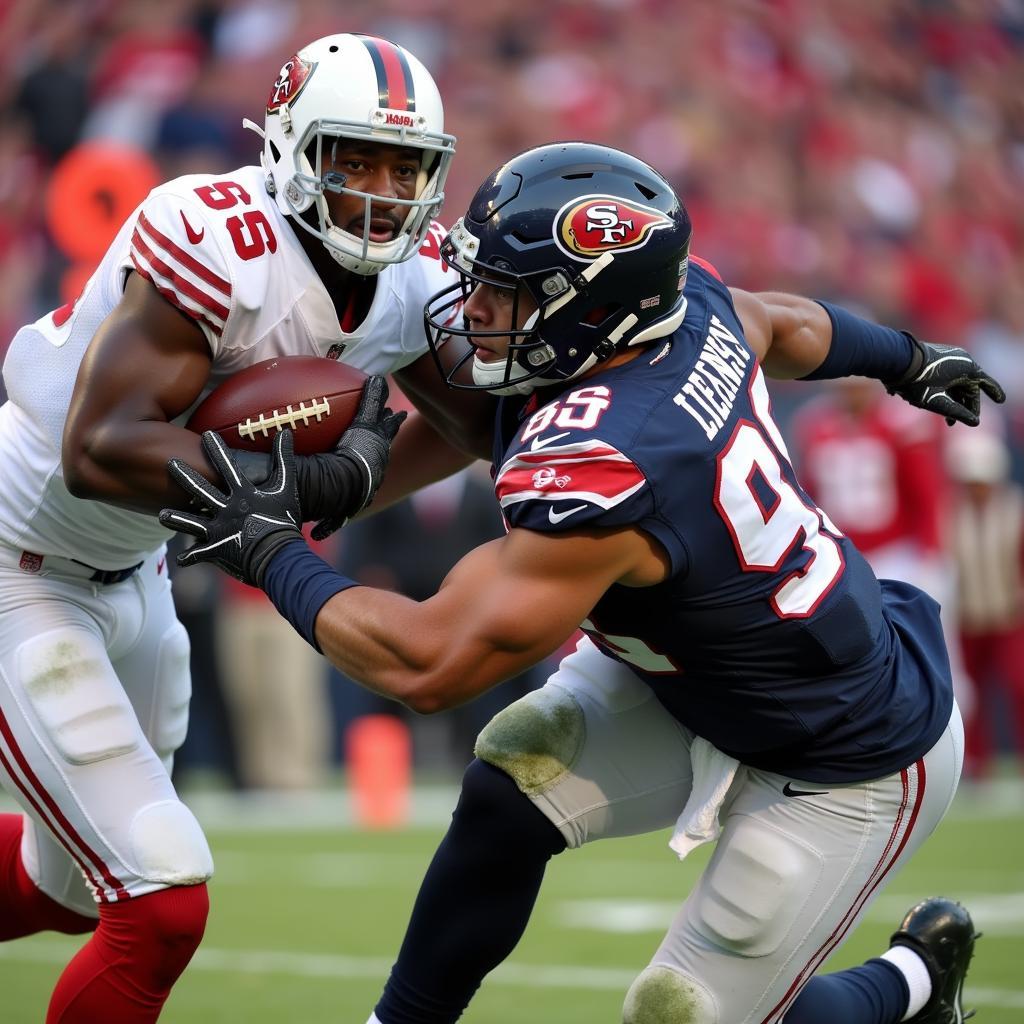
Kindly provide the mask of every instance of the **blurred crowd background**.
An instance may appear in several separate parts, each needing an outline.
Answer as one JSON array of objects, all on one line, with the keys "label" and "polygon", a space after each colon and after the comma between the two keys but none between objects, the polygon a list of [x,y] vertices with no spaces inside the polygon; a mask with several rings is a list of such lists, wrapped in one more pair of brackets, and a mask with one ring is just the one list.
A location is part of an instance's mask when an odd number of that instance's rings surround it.
[{"label": "blurred crowd background", "polygon": [[[829,299],[932,341],[965,345],[1007,389],[1007,404],[987,407],[980,436],[917,415],[873,385],[775,385],[776,409],[815,497],[885,571],[921,580],[944,601],[963,705],[971,714],[967,770],[983,777],[1024,745],[1024,503],[1017,485],[1024,471],[1024,0],[436,0],[0,0],[0,355],[16,328],[70,299],[126,213],[125,196],[143,180],[225,170],[258,160],[259,140],[240,126],[243,116],[262,124],[264,102],[282,63],[303,43],[338,30],[379,34],[409,47],[434,73],[458,146],[441,221],[451,224],[486,173],[522,148],[558,139],[590,139],[627,149],[656,166],[677,186],[694,219],[694,251],[715,264],[728,284],[755,290],[787,290]],[[360,690],[333,677],[261,600],[198,570],[179,577],[179,601],[193,636],[196,693],[191,737],[180,770],[212,770],[235,786],[303,787],[321,784],[341,762],[346,724],[379,706]],[[501,529],[483,477],[470,472],[344,534],[327,555],[365,580],[425,595],[462,551]],[[416,768],[448,772],[466,761],[474,731],[497,706],[543,679],[543,670],[452,716],[412,723]]]}]

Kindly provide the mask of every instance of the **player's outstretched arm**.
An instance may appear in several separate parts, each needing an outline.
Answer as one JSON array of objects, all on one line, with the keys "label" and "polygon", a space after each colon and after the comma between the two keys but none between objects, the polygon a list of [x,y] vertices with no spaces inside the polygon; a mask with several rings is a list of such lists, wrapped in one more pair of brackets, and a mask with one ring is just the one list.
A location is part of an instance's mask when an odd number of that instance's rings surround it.
[{"label": "player's outstretched arm", "polygon": [[909,333],[873,323],[832,304],[784,293],[750,293],[732,288],[732,296],[746,336],[769,376],[787,379],[831,379],[848,376],[864,376],[881,380],[890,392],[900,396],[913,405],[945,417],[948,423],[961,422],[974,427],[980,422],[981,392],[1000,404],[1006,399],[1002,388],[963,348],[922,342]]},{"label": "player's outstretched arm", "polygon": [[204,435],[204,446],[224,481],[216,489],[188,466],[174,459],[168,467],[183,488],[210,511],[163,510],[161,523],[197,538],[197,544],[178,558],[183,566],[206,560],[265,591],[285,618],[350,678],[423,714],[461,704],[551,654],[568,639],[607,588],[618,580],[634,585],[649,585],[663,580],[668,568],[654,541],[638,530],[565,532],[556,536],[519,529],[474,550],[455,566],[436,595],[420,603],[391,592],[364,587],[336,572],[309,549],[296,528],[299,501],[294,483],[294,461],[284,431],[275,441],[275,473],[266,485],[254,486],[238,470],[232,454],[213,433]]}]

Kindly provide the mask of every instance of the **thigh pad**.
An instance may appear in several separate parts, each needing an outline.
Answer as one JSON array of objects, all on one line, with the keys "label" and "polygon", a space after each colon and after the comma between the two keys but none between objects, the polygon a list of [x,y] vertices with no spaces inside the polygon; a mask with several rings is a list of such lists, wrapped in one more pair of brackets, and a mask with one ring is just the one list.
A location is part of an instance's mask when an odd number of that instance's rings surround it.
[{"label": "thigh pad", "polygon": [[191,694],[190,644],[187,632],[182,624],[176,621],[162,638],[157,650],[155,712],[151,732],[150,741],[158,756],[165,759],[175,752],[184,741],[187,732]]},{"label": "thigh pad", "polygon": [[57,753],[70,765],[87,765],[134,751],[142,741],[142,734],[133,709],[98,637],[83,629],[58,629],[29,638],[18,650],[16,656],[17,671],[22,690]]},{"label": "thigh pad", "polygon": [[697,931],[714,944],[735,954],[751,957],[770,955],[779,948],[821,880],[823,866],[821,854],[799,838],[752,817],[736,816],[731,821],[693,895],[692,922]]}]

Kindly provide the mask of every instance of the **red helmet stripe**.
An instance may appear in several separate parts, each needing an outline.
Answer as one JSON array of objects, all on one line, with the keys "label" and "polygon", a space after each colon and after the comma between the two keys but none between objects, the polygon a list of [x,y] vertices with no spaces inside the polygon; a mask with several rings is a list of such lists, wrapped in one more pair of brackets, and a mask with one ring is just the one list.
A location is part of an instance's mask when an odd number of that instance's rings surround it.
[{"label": "red helmet stripe", "polygon": [[415,111],[415,95],[411,68],[402,48],[387,40],[378,37],[366,36],[361,38],[372,60],[377,77],[380,108]]}]

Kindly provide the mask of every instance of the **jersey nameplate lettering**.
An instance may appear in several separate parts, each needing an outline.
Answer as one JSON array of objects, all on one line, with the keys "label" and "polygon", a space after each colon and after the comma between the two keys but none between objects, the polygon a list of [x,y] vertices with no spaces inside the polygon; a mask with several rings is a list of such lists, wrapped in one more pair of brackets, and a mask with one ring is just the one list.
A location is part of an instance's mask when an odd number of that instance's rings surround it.
[{"label": "jersey nameplate lettering", "polygon": [[673,398],[675,404],[686,411],[699,425],[709,440],[713,440],[728,419],[743,381],[746,365],[752,357],[750,351],[713,314],[709,332],[698,359],[686,382]]}]

